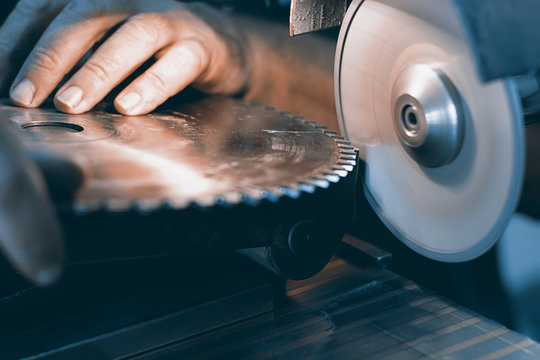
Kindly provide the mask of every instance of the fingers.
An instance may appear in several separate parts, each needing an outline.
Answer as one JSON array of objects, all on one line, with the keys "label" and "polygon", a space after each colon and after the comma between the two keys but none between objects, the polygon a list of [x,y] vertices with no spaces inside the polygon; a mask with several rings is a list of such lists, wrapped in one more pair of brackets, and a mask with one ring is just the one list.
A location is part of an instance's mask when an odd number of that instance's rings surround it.
[{"label": "fingers", "polygon": [[25,107],[38,107],[54,89],[63,77],[107,30],[125,18],[126,14],[119,12],[113,12],[99,16],[93,16],[101,9],[93,7],[99,2],[84,1],[71,3],[58,15],[45,32],[31,52],[14,81],[10,91],[10,98],[17,105]]},{"label": "fingers", "polygon": [[[76,74],[71,77],[60,89],[55,96],[55,104],[58,109],[67,113],[78,114],[89,110],[147,60],[159,52],[159,60],[116,98],[115,105],[119,112],[130,115],[147,113],[193,82],[204,91],[214,93],[235,93],[244,88],[246,70],[240,59],[242,43],[229,34],[220,31],[222,25],[214,14],[207,16],[205,8],[193,7],[170,0],[156,0],[150,2],[72,0],[49,26],[28,57],[12,85],[10,95],[12,102],[22,107],[36,107],[41,104],[92,46],[113,26],[129,18],[111,37],[104,42]],[[131,13],[142,11],[140,15],[130,18]],[[153,9],[160,12],[147,12]]]},{"label": "fingers", "polygon": [[39,171],[33,163],[29,161],[19,146],[16,134],[11,128],[9,124],[3,124],[0,128],[0,183],[0,247],[9,259],[27,278],[40,285],[46,285],[51,283],[60,275],[63,262],[63,251],[61,233],[52,208],[48,200],[44,182]]},{"label": "fingers", "polygon": [[207,69],[209,62],[209,53],[200,40],[192,38],[181,41],[164,50],[162,55],[155,64],[154,64],[120,93],[115,100],[114,104],[116,109],[121,113],[127,115],[138,115],[150,112],[169,98],[182,90],[196,79]]},{"label": "fingers", "polygon": [[165,16],[155,13],[145,13],[134,17],[124,24],[106,41],[102,44],[86,63],[57,93],[55,97],[55,105],[59,110],[70,113],[81,113],[89,110],[100,101],[117,85],[159,50],[170,42],[169,20]]},{"label": "fingers", "polygon": [[[0,88],[5,88],[7,80],[11,80],[11,70],[16,66],[20,66],[25,55],[24,48],[30,44],[34,44],[38,37],[43,31],[54,17],[58,14],[65,5],[68,0],[21,0],[7,18],[0,29],[0,67],[2,67],[2,72],[0,72]],[[19,63],[19,56],[21,58]]]}]

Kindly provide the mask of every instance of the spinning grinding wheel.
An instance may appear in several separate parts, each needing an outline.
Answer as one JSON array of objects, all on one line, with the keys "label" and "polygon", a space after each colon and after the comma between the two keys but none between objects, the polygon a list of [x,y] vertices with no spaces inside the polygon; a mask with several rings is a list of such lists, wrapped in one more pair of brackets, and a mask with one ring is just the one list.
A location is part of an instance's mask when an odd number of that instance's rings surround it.
[{"label": "spinning grinding wheel", "polygon": [[366,196],[381,219],[399,239],[416,251],[433,259],[450,262],[465,261],[480,255],[489,249],[502,233],[519,199],[524,169],[524,136],[521,104],[517,86],[512,79],[481,83],[463,30],[450,0],[440,1],[354,0],[350,6],[342,26],[336,55],[335,80],[337,107],[342,133],[360,148],[367,165],[364,182]]}]

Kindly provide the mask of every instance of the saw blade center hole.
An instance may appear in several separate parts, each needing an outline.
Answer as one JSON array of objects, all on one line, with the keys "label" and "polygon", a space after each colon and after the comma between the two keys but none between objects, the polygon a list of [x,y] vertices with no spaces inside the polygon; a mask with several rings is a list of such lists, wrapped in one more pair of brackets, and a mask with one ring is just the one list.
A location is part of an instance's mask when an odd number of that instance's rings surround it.
[{"label": "saw blade center hole", "polygon": [[413,136],[417,134],[420,130],[421,124],[418,119],[417,110],[416,106],[408,104],[404,106],[401,112],[401,119],[402,125],[409,136]]}]

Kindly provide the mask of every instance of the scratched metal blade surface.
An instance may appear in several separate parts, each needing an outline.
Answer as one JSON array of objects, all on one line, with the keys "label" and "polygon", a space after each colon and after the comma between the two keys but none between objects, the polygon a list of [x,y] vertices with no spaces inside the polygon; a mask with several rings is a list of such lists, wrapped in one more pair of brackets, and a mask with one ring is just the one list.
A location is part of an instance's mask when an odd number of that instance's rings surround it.
[{"label": "scratched metal blade surface", "polygon": [[29,109],[18,108],[4,101],[0,107],[0,116],[17,124],[27,147],[35,152],[46,152],[63,161],[76,165],[83,175],[82,184],[76,189],[73,204],[78,211],[88,211],[105,207],[109,210],[122,212],[136,206],[151,209],[166,205],[179,210],[195,203],[202,206],[211,206],[217,203],[235,204],[248,201],[274,200],[283,195],[293,196],[306,189],[325,186],[346,176],[355,164],[354,156],[346,154],[352,149],[333,133],[299,117],[228,98],[206,98],[176,108],[149,115],[128,117],[110,112],[104,105],[88,113],[80,115],[62,114],[51,108]]},{"label": "scratched metal blade surface", "polygon": [[331,1],[323,0],[292,0],[290,10],[290,36],[298,35],[339,26],[343,21],[347,7],[348,0],[335,0]]}]

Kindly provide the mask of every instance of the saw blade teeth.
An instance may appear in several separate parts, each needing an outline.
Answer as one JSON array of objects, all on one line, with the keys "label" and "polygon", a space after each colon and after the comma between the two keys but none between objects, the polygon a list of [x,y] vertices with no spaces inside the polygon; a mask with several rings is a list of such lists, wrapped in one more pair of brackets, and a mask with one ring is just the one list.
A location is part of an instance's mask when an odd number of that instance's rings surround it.
[{"label": "saw blade teeth", "polygon": [[[354,167],[356,164],[356,159],[352,160],[354,159],[340,157],[338,161],[337,160],[337,164],[345,166],[350,166]],[[353,169],[349,170],[347,171],[353,171],[351,170]]]},{"label": "saw blade teeth", "polygon": [[339,149],[347,151],[351,151],[351,152],[355,150],[355,148],[353,146],[344,144],[340,144],[338,143],[337,145]]},{"label": "saw blade teeth", "polygon": [[196,199],[192,199],[189,203],[188,207],[200,210],[207,210],[211,208],[211,207],[215,205],[215,198],[212,196],[205,196]]},{"label": "saw blade teeth", "polygon": [[261,189],[263,190],[260,190],[260,195],[261,199],[271,201],[273,201],[269,199],[272,197],[270,193],[265,189]]},{"label": "saw blade teeth", "polygon": [[303,182],[299,183],[299,189],[303,192],[311,194],[315,192],[315,187],[313,184],[309,184],[306,182]]},{"label": "saw blade teeth", "polygon": [[274,203],[278,201],[280,197],[280,196],[276,190],[264,189],[260,191],[260,194],[261,198]]},{"label": "saw blade teeth", "polygon": [[284,186],[280,188],[281,195],[282,194],[293,199],[298,199],[300,196],[300,191],[297,189],[288,186]]},{"label": "saw blade teeth", "polygon": [[348,172],[353,171],[355,163],[343,161],[338,161],[336,166],[333,168],[343,169],[347,171]]},{"label": "saw blade teeth", "polygon": [[147,201],[139,200],[134,200],[132,203],[132,209],[140,215],[148,215],[155,209],[159,206],[159,203],[157,203],[153,204]]},{"label": "saw blade teeth", "polygon": [[348,175],[349,171],[352,171],[352,167],[351,170],[339,170],[339,169],[335,171],[337,174],[343,178],[344,178]]},{"label": "saw blade teeth", "polygon": [[327,170],[324,174],[324,176],[329,182],[334,183],[338,183],[340,180],[340,176],[335,174],[333,170]]},{"label": "saw blade teeth", "polygon": [[230,201],[229,197],[228,199],[223,196],[217,196],[215,199],[215,204],[221,207],[225,208],[229,208],[235,204],[238,202]]},{"label": "saw blade teeth", "polygon": [[350,150],[340,148],[339,151],[340,155],[347,156],[351,156],[355,158],[353,159],[356,159],[358,155],[356,149]]},{"label": "saw blade teeth", "polygon": [[261,195],[261,193],[260,188],[251,186],[243,190],[243,193],[253,199],[259,202],[263,199]]},{"label": "saw blade teeth", "polygon": [[187,208],[190,206],[190,202],[186,200],[187,201],[180,201],[171,199],[167,199],[162,201],[161,206],[164,210],[178,210]]},{"label": "saw blade teeth", "polygon": [[166,199],[162,199],[160,203],[160,208],[163,210],[167,211],[174,210],[175,208],[175,204],[170,200]]},{"label": "saw blade teeth", "polygon": [[347,146],[351,146],[352,148],[352,146],[351,142],[343,139],[335,139],[335,142],[339,145]]},{"label": "saw blade teeth", "polygon": [[356,154],[345,154],[341,153],[338,161],[342,161],[347,163],[351,165],[356,165],[356,158],[357,158]]},{"label": "saw blade teeth", "polygon": [[339,167],[335,166],[337,167],[333,167],[333,173],[338,175],[338,176],[343,178],[347,176],[349,172],[350,171],[352,171],[352,167],[351,166],[350,170],[345,169],[346,168]]},{"label": "saw blade teeth", "polygon": [[242,202],[248,205],[253,207],[257,206],[260,202],[260,199],[256,198],[244,193],[242,193],[240,197]]},{"label": "saw blade teeth", "polygon": [[313,178],[313,182],[317,187],[325,189],[329,187],[330,186],[330,182],[324,177],[320,176],[317,176]]},{"label": "saw blade teeth", "polygon": [[339,137],[337,132],[332,130],[324,130],[323,133],[329,136],[334,139]]},{"label": "saw blade teeth", "polygon": [[316,184],[314,183],[312,178],[308,177],[304,178],[299,179],[299,183],[311,186],[316,186]]},{"label": "saw blade teeth", "polygon": [[234,193],[227,194],[220,196],[227,205],[228,203],[228,206],[231,206],[239,204],[242,200],[241,195],[241,193],[237,192],[232,192]]},{"label": "saw blade teeth", "polygon": [[206,206],[197,199],[196,199],[189,201],[188,208],[191,209],[201,211],[201,210],[205,210],[207,209]]}]

